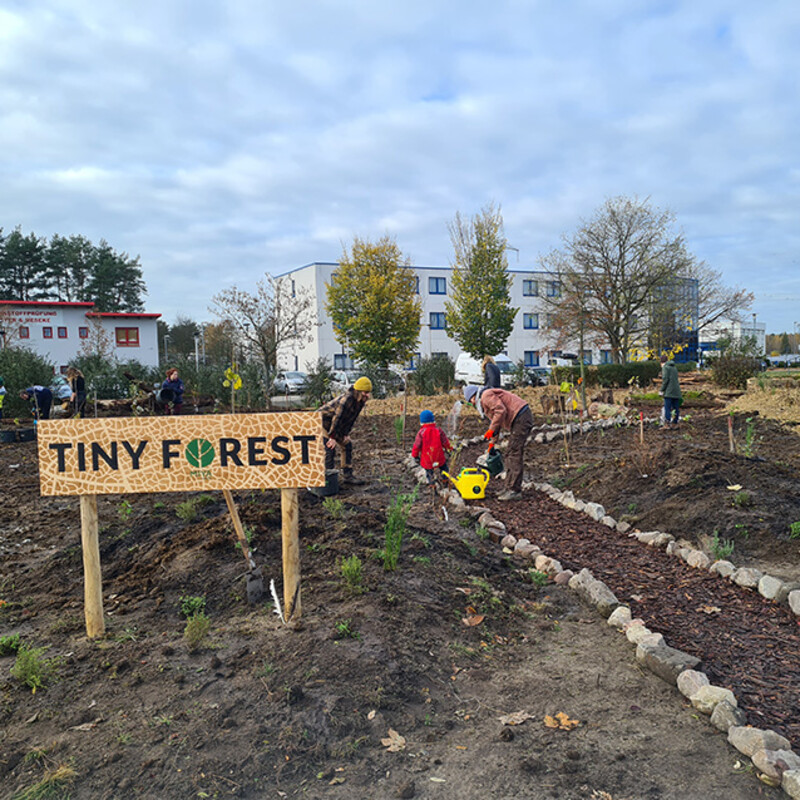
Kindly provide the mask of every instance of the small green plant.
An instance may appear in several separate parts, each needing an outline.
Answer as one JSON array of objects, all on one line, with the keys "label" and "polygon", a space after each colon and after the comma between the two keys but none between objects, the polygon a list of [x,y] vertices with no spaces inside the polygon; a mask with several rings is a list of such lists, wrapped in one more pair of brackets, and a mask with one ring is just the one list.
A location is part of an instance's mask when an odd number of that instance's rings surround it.
[{"label": "small green plant", "polygon": [[256,676],[262,678],[267,678],[274,674],[276,670],[275,666],[271,663],[265,660],[262,664],[261,668],[257,671]]},{"label": "small green plant", "polygon": [[340,621],[335,624],[335,628],[338,638],[351,638],[361,640],[361,634],[353,630],[350,619],[346,619]]},{"label": "small green plant", "polygon": [[431,565],[431,558],[428,556],[415,556],[413,559],[415,563],[427,565]]},{"label": "small green plant", "polygon": [[755,428],[755,424],[752,417],[746,418],[745,441],[743,447],[743,455],[748,458],[752,458],[755,454],[756,449],[761,437],[756,437]]},{"label": "small green plant", "polygon": [[204,613],[205,611],[206,600],[205,596],[180,596],[179,598],[181,614],[188,618],[198,613]]},{"label": "small green plant", "polygon": [[0,636],[0,656],[6,656],[18,652],[21,646],[20,634],[12,634]]},{"label": "small green plant", "polygon": [[334,497],[326,497],[323,501],[323,506],[333,519],[338,520],[342,519],[344,516],[344,504],[342,500]]},{"label": "small green plant", "polygon": [[483,542],[489,538],[489,531],[487,527],[483,525],[479,525],[476,529],[476,534]]},{"label": "small green plant", "polygon": [[472,519],[469,517],[464,517],[459,519],[458,523],[461,527],[466,528],[471,527],[472,523]]},{"label": "small green plant", "polygon": [[790,531],[789,535],[791,539],[796,539],[800,538],[800,521],[797,521],[790,524],[789,527]]},{"label": "small green plant", "polygon": [[128,500],[122,500],[118,509],[118,516],[122,522],[126,522],[129,520],[133,512],[133,508],[131,504]]},{"label": "small green plant", "polygon": [[164,510],[166,506],[164,502],[162,501],[156,501],[153,506],[153,511],[158,512],[160,512]]},{"label": "small green plant", "polygon": [[388,511],[386,523],[384,527],[385,543],[383,554],[383,565],[385,571],[394,571],[397,567],[403,537],[406,530],[407,519],[412,505],[417,498],[418,486],[409,494],[398,494],[394,499]]},{"label": "small green plant", "polygon": [[426,549],[430,549],[430,541],[428,537],[420,533],[415,531],[411,537],[411,541],[417,541],[421,543]]},{"label": "small green plant", "polygon": [[727,559],[734,552],[735,544],[733,540],[720,538],[718,531],[715,529],[711,544],[711,550],[716,560],[720,560]]},{"label": "small green plant", "polygon": [[58,665],[61,659],[55,658],[47,659],[42,657],[47,647],[33,648],[22,644],[18,649],[15,663],[10,670],[12,677],[31,688],[33,694],[56,678]]},{"label": "small green plant", "polygon": [[12,800],[40,800],[68,798],[67,790],[77,776],[77,773],[73,767],[65,763],[61,763],[53,768],[46,771],[44,777],[38,782],[14,795]]},{"label": "small green plant", "polygon": [[175,509],[175,512],[178,518],[186,522],[194,521],[199,515],[197,498],[193,498],[178,504]]},{"label": "small green plant", "polygon": [[[254,529],[251,527],[243,526],[243,530],[248,547],[250,547],[254,536]],[[238,540],[235,544],[235,548],[241,550],[242,545]]]},{"label": "small green plant", "polygon": [[547,585],[549,581],[549,578],[547,574],[541,571],[534,569],[529,569],[528,574],[531,581],[537,588],[541,588]]},{"label": "small green plant", "polygon": [[404,416],[399,416],[394,419],[394,424],[397,446],[403,445],[402,444],[404,425]]},{"label": "small green plant", "polygon": [[736,533],[740,535],[743,539],[749,539],[749,531],[744,523],[736,523],[734,526]]},{"label": "small green plant", "polygon": [[190,616],[187,621],[184,631],[184,638],[186,639],[190,652],[198,649],[209,633],[211,624],[208,616],[200,610]]},{"label": "small green plant", "polygon": [[341,561],[341,571],[347,590],[356,594],[363,592],[362,579],[362,563],[360,558],[356,554],[346,558]]},{"label": "small green plant", "polygon": [[732,502],[733,506],[740,508],[746,508],[753,505],[753,499],[751,493],[745,490],[739,490],[733,495]]}]

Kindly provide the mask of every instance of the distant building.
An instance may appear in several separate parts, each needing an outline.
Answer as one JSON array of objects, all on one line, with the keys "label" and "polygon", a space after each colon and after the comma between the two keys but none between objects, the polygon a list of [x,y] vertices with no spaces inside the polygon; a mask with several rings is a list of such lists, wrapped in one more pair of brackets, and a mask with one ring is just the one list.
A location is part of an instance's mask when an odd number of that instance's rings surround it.
[{"label": "distant building", "polygon": [[729,340],[732,344],[739,344],[748,339],[754,339],[756,344],[756,352],[760,355],[764,355],[766,343],[766,323],[757,323],[754,317],[753,321],[743,322],[728,320],[721,320],[704,328],[700,333],[699,347],[702,353],[719,351],[719,340]]},{"label": "distant building", "polygon": [[0,304],[0,347],[12,346],[29,348],[53,364],[57,372],[63,373],[76,357],[87,353],[100,352],[121,361],[135,360],[146,366],[158,366],[157,325],[158,313],[95,312],[93,302],[18,301],[2,300]]}]

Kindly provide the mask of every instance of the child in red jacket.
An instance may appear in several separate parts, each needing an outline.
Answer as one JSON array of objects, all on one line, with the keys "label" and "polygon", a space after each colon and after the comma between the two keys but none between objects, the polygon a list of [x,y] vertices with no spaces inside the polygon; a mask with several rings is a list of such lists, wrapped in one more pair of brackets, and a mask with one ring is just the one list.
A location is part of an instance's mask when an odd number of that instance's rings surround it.
[{"label": "child in red jacket", "polygon": [[445,433],[435,425],[433,412],[429,410],[423,410],[420,415],[420,422],[421,426],[416,436],[412,450],[412,458],[417,459],[426,472],[429,484],[433,483],[435,476],[435,469],[447,470],[447,453],[453,449]]}]

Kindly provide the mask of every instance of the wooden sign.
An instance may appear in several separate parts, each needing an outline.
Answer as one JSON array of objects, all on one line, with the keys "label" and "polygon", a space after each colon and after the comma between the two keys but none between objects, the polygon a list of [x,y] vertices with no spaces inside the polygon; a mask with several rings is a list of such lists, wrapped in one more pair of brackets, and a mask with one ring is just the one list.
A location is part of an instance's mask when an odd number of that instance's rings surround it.
[{"label": "wooden sign", "polygon": [[316,487],[325,485],[324,451],[322,441],[321,415],[315,411],[254,414],[55,420],[43,420],[38,425],[38,443],[41,495],[79,495],[278,488]]}]

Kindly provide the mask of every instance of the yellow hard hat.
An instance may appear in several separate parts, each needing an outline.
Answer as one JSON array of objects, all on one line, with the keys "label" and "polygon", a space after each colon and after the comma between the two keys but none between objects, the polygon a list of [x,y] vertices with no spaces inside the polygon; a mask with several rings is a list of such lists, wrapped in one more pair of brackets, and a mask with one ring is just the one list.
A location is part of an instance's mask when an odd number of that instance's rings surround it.
[{"label": "yellow hard hat", "polygon": [[363,376],[358,378],[353,385],[355,390],[365,392],[371,392],[373,387],[371,380],[367,377]]}]

